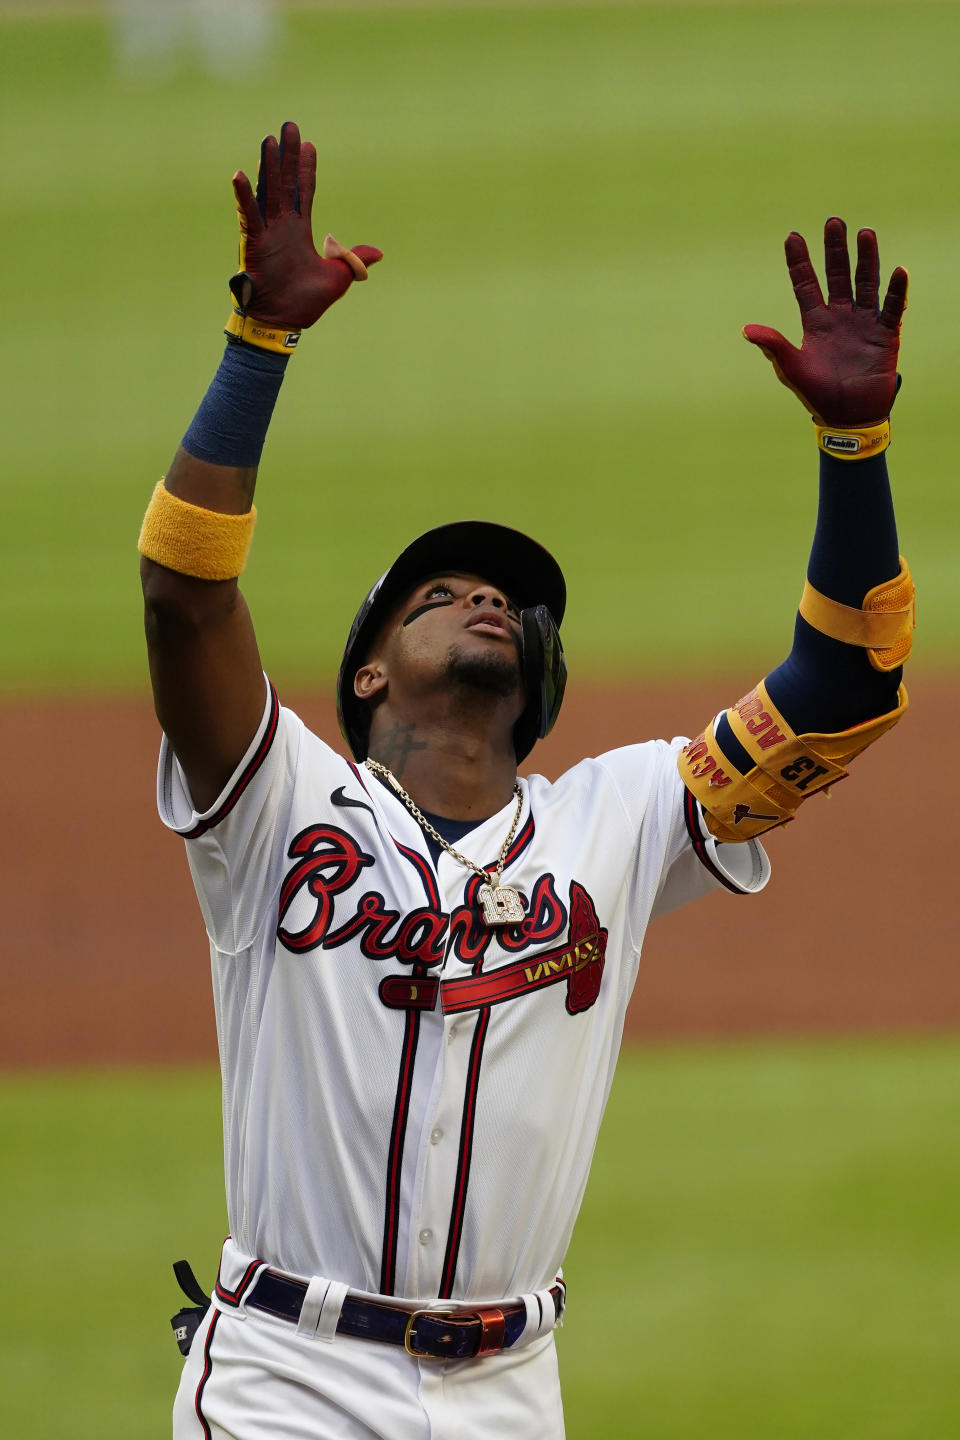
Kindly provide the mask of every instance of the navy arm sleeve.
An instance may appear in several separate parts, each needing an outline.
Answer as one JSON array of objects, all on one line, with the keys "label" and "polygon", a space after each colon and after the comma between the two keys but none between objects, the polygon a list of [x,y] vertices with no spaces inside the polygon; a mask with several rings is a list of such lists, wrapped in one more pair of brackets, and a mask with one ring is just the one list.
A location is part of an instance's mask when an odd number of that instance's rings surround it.
[{"label": "navy arm sleeve", "polygon": [[[856,463],[845,462],[821,453],[818,518],[807,573],[810,584],[829,598],[859,609],[868,590],[899,575],[900,565],[897,533],[885,453]],[[835,733],[894,709],[903,667],[883,673],[872,668],[864,648],[832,639],[812,627],[797,613],[793,647],[786,659],[766,677],[767,693],[796,733]],[[735,738],[725,714],[717,725],[717,741],[733,763],[746,772],[754,764]]]}]

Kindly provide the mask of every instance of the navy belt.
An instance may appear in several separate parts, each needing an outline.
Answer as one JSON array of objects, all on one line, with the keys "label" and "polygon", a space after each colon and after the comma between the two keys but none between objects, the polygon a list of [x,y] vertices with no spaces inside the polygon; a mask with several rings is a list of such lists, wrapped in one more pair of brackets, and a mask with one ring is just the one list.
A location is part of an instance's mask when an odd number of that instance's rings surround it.
[{"label": "navy belt", "polygon": [[[466,1359],[494,1353],[514,1345],[526,1327],[527,1311],[523,1303],[500,1306],[458,1305],[443,1309],[428,1309],[383,1303],[346,1294],[336,1328],[337,1333],[405,1347],[411,1355],[442,1359]],[[267,1269],[261,1272],[246,1302],[248,1306],[294,1323],[299,1320],[307,1290],[306,1283]],[[564,1295],[559,1285],[549,1290],[554,1304],[554,1320],[560,1319]]]}]

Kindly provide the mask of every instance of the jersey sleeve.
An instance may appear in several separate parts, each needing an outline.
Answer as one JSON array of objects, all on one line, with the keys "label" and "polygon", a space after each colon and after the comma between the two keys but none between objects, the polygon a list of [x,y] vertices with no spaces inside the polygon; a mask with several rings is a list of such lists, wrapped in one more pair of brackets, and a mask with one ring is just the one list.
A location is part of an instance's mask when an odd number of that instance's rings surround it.
[{"label": "jersey sleeve", "polygon": [[263,717],[249,748],[213,805],[202,813],[195,808],[186,777],[166,735],[162,738],[158,769],[157,800],[162,823],[185,839],[189,864],[210,940],[220,951],[233,955],[250,945],[267,918],[279,883],[283,857],[274,841],[289,815],[302,744],[303,724],[296,715],[280,706],[272,685],[267,681]]},{"label": "jersey sleeve", "polygon": [[637,948],[649,920],[709,894],[719,887],[738,895],[758,893],[768,883],[771,863],[757,840],[738,845],[719,843],[706,829],[698,805],[682,783],[675,757],[687,741],[681,736],[671,741],[659,740],[606,753],[597,759],[614,783],[636,843],[635,862],[632,869],[628,907]]}]

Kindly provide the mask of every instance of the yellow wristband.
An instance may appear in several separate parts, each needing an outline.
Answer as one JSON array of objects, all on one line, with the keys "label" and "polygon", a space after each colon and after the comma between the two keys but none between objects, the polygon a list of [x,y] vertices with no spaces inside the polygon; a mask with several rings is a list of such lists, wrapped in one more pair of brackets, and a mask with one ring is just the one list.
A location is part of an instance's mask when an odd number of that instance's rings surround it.
[{"label": "yellow wristband", "polygon": [[161,480],[156,487],[144,517],[138,543],[139,553],[167,569],[205,580],[222,580],[235,578],[241,574],[245,566],[256,518],[256,508],[239,515],[212,511],[185,501],[173,495]]},{"label": "yellow wristband", "polygon": [[299,329],[286,330],[268,325],[234,308],[229,317],[224,328],[224,333],[233,340],[277,353],[288,355],[292,353],[298,344],[301,334]]},{"label": "yellow wristband", "polygon": [[861,460],[879,454],[889,446],[891,437],[889,418],[872,426],[848,427],[835,427],[816,422],[816,437],[820,450],[839,459],[851,461]]}]

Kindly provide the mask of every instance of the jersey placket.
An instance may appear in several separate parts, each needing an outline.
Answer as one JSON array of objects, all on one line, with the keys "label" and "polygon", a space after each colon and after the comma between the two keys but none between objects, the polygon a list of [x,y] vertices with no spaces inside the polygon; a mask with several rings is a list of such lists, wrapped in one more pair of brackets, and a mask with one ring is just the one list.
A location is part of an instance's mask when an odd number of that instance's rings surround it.
[{"label": "jersey placket", "polygon": [[[444,1016],[438,999],[436,1011],[429,1016],[430,1043],[421,1049],[418,1083],[418,1124],[409,1126],[407,1153],[411,1200],[407,1239],[409,1293],[415,1295],[448,1298],[453,1290],[463,1218],[468,1200],[470,1155],[489,1010]],[[438,867],[445,912],[451,914],[463,904],[466,879],[462,865],[443,854]],[[470,975],[474,968],[455,957],[450,940],[441,973],[444,979]]]},{"label": "jersey placket", "polygon": [[[430,1057],[438,1045],[438,1018],[429,1012],[412,1006],[406,1010],[404,1031],[399,1057],[396,1099],[387,1159],[380,1289],[385,1294],[407,1294],[406,1276],[410,1261],[410,1202],[412,1146],[418,1133],[418,1117],[422,1109],[424,1088],[432,1069]],[[407,866],[416,871],[425,903],[438,912],[443,908],[436,870],[421,844],[410,844],[423,839],[417,826],[412,834],[409,818],[404,810],[404,825],[391,830],[394,845]],[[438,968],[415,965],[411,974],[424,978],[438,973]],[[403,842],[396,837],[403,833]]]},{"label": "jersey placket", "polygon": [[[445,1017],[438,998],[434,1011],[408,1012],[394,1129],[395,1146],[389,1160],[381,1289],[388,1293],[449,1298],[454,1288],[464,1218],[469,1200],[471,1153],[490,1008]],[[411,844],[411,816],[401,803],[388,796],[404,819],[390,826],[396,846],[420,873],[422,883],[432,902],[448,916],[465,906],[475,878],[453,856],[442,854],[434,866],[416,826],[417,847]],[[448,929],[443,967],[431,967],[430,975],[458,978],[478,973],[491,952],[500,954],[494,931],[473,964],[457,959]],[[498,840],[486,822],[462,841],[486,857]],[[403,1116],[398,1104],[406,1086]],[[511,850],[526,846],[519,836]]]}]

